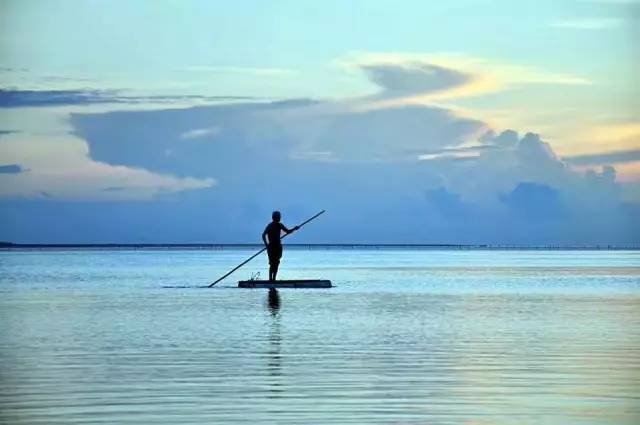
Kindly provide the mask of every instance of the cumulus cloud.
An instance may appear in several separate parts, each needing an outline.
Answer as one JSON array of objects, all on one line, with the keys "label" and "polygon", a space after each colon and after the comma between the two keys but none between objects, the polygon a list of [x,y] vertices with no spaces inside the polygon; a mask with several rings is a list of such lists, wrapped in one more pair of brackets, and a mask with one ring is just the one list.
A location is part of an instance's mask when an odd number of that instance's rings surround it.
[{"label": "cumulus cloud", "polygon": [[[70,194],[91,199],[120,199],[120,205],[103,208],[79,204],[71,214],[78,223],[97,232],[111,222],[111,214],[123,218],[119,228],[109,228],[110,235],[124,241],[132,240],[131,231],[145,222],[164,230],[157,236],[152,232],[136,236],[136,240],[169,241],[255,242],[272,209],[283,209],[287,223],[322,209],[329,210],[322,227],[311,227],[296,239],[301,242],[509,243],[627,243],[640,241],[640,226],[637,222],[638,204],[623,199],[613,166],[583,174],[555,154],[551,146],[535,133],[520,134],[514,130],[494,131],[484,122],[459,116],[447,109],[430,105],[377,105],[373,108],[352,108],[345,102],[294,100],[279,102],[246,102],[177,109],[72,114],[69,121],[76,137],[75,149],[85,165],[72,171],[63,160],[57,169],[46,168],[67,144],[43,143],[43,161],[27,165],[33,172],[23,174],[38,177],[37,184],[17,186],[5,179],[0,186],[35,193],[45,191],[55,200]],[[402,93],[460,89],[469,81],[445,70],[441,74],[413,68],[406,83],[399,80],[407,65],[393,71],[388,66],[375,68],[374,76],[385,92]],[[14,200],[0,204],[0,217],[11,219],[11,229],[2,229],[8,236],[31,232],[27,224],[43,212],[37,201]],[[41,219],[43,235],[59,235],[54,219],[65,206],[47,199],[50,214]],[[214,136],[216,143],[203,143],[197,138]],[[70,181],[82,182],[86,190],[70,185]],[[211,134],[212,123],[225,130]],[[23,165],[22,157],[8,160]]]},{"label": "cumulus cloud", "polygon": [[573,178],[577,178],[578,174],[572,172],[555,154],[548,143],[542,141],[538,134],[528,133],[521,138],[514,130],[507,130],[499,134],[489,131],[477,139],[478,145],[466,149],[473,155],[465,155],[465,161],[454,161],[447,153],[421,158],[436,172],[443,176],[449,189],[469,200],[497,200],[500,194],[511,190],[521,182],[536,182],[558,187],[568,184]]},{"label": "cumulus cloud", "polygon": [[503,148],[512,148],[516,147],[519,141],[518,134],[515,130],[506,129],[498,135],[492,130],[487,131],[480,139],[481,142],[487,145],[494,145]]},{"label": "cumulus cloud", "polygon": [[[209,240],[234,236],[254,240],[247,228],[261,226],[261,218],[277,207],[301,216],[321,207],[333,211],[326,221],[332,232],[307,236],[316,241],[411,242],[546,243],[550,242],[585,243],[639,240],[640,230],[632,218],[637,207],[622,200],[613,167],[586,174],[575,170],[555,154],[551,146],[537,134],[487,130],[486,123],[459,117],[446,109],[422,105],[381,107],[363,112],[307,102],[278,102],[274,103],[220,105],[178,110],[124,112],[104,114],[75,114],[72,121],[77,133],[88,142],[93,158],[103,162],[147,169],[152,172],[215,178],[219,183],[215,191],[201,192],[197,199],[186,194],[180,198],[196,211],[199,205],[226,205],[227,210],[215,220],[231,220],[227,229],[208,232]],[[216,143],[184,143],[183,134],[194,129],[210,128],[210,122],[220,123],[226,129],[216,136]],[[115,130],[109,137],[98,130],[107,123]],[[384,223],[390,227],[376,225],[376,234],[371,234],[371,222]],[[192,212],[194,222],[205,219],[201,212]],[[173,153],[169,158],[163,153],[167,148]],[[409,223],[398,230],[397,222]]]}]

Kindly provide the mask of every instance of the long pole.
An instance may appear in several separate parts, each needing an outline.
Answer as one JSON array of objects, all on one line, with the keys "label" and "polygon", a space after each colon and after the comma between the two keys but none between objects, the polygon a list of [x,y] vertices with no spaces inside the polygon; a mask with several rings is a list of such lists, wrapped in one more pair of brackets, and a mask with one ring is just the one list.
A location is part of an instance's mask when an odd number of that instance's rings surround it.
[{"label": "long pole", "polygon": [[[257,256],[266,250],[267,248],[265,247],[240,264],[224,275],[209,285],[208,286],[209,288],[213,286],[227,277]],[[306,224],[313,220],[325,212],[325,210],[323,210],[297,226],[300,228]],[[289,234],[284,234],[286,235],[281,236],[281,239],[285,238]]]}]

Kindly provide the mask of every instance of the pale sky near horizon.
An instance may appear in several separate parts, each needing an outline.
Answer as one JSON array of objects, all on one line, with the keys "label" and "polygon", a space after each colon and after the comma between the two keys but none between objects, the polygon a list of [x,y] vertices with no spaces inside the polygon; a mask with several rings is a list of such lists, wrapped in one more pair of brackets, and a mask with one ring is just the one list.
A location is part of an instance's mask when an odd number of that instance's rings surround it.
[{"label": "pale sky near horizon", "polygon": [[[379,164],[385,158],[417,161],[430,173],[424,190],[441,188],[465,201],[494,205],[522,184],[539,183],[559,192],[567,206],[579,198],[582,212],[591,192],[612,190],[588,187],[593,176],[609,180],[609,169],[622,205],[640,203],[640,2],[629,0],[502,1],[236,1],[62,1],[0,0],[0,204],[12,205],[12,220],[21,215],[17,201],[49,202],[139,201],[152,203],[167,194],[209,193],[213,203],[229,179],[212,168],[209,173],[184,165],[214,151],[192,149],[180,157],[179,148],[198,139],[228,144],[240,165],[245,151],[269,137],[280,140],[291,164],[345,164],[359,148],[358,163]],[[145,133],[122,134],[113,121],[127,115],[126,127],[135,128],[143,112],[160,114],[177,108],[195,111],[152,137],[173,132],[176,145],[158,141],[156,147],[163,157],[182,161],[169,164],[150,159]],[[538,134],[540,139],[515,140],[506,150],[532,143],[565,170],[562,177],[536,176],[525,170],[543,169],[513,154],[508,159],[496,159],[487,152],[502,142],[494,137],[506,130]],[[296,105],[285,111],[268,111],[252,124],[238,124],[237,111],[294,99],[308,99],[319,106]],[[429,117],[406,117],[396,111],[414,107]],[[369,123],[346,119],[389,112]],[[7,231],[7,237],[29,239],[18,231]],[[429,133],[434,127],[447,124],[447,131]],[[464,183],[469,180],[486,182],[481,188]],[[194,118],[204,110],[210,111],[210,118]],[[141,146],[117,144],[129,138]],[[413,141],[422,131],[427,142]],[[457,174],[461,163],[474,164]],[[119,141],[96,141],[111,135]],[[503,163],[514,160],[508,174]],[[440,168],[443,158],[454,162]],[[414,120],[430,123],[424,129]],[[494,136],[481,136],[492,129]]]}]

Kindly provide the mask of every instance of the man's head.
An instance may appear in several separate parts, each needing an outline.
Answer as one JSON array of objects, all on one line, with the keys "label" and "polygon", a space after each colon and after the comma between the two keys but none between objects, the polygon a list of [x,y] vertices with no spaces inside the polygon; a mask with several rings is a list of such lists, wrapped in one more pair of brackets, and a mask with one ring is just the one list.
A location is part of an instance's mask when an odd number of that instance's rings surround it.
[{"label": "man's head", "polygon": [[272,220],[276,222],[280,222],[281,218],[281,213],[278,211],[273,211],[272,216]]}]

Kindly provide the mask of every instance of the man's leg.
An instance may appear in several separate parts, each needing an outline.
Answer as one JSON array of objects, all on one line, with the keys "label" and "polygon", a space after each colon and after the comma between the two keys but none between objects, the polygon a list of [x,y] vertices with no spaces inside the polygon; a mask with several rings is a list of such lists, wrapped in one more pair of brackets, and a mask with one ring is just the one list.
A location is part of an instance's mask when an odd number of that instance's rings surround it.
[{"label": "man's leg", "polygon": [[276,279],[277,272],[278,268],[278,261],[272,258],[270,261],[269,274],[269,280],[272,281]]},{"label": "man's leg", "polygon": [[282,248],[281,244],[278,248],[274,249],[274,274],[273,281],[277,280],[277,275],[281,258],[282,258]]},{"label": "man's leg", "polygon": [[270,281],[274,280],[274,271],[276,262],[274,256],[273,247],[269,246],[267,250],[268,257],[269,261],[269,279]]}]

